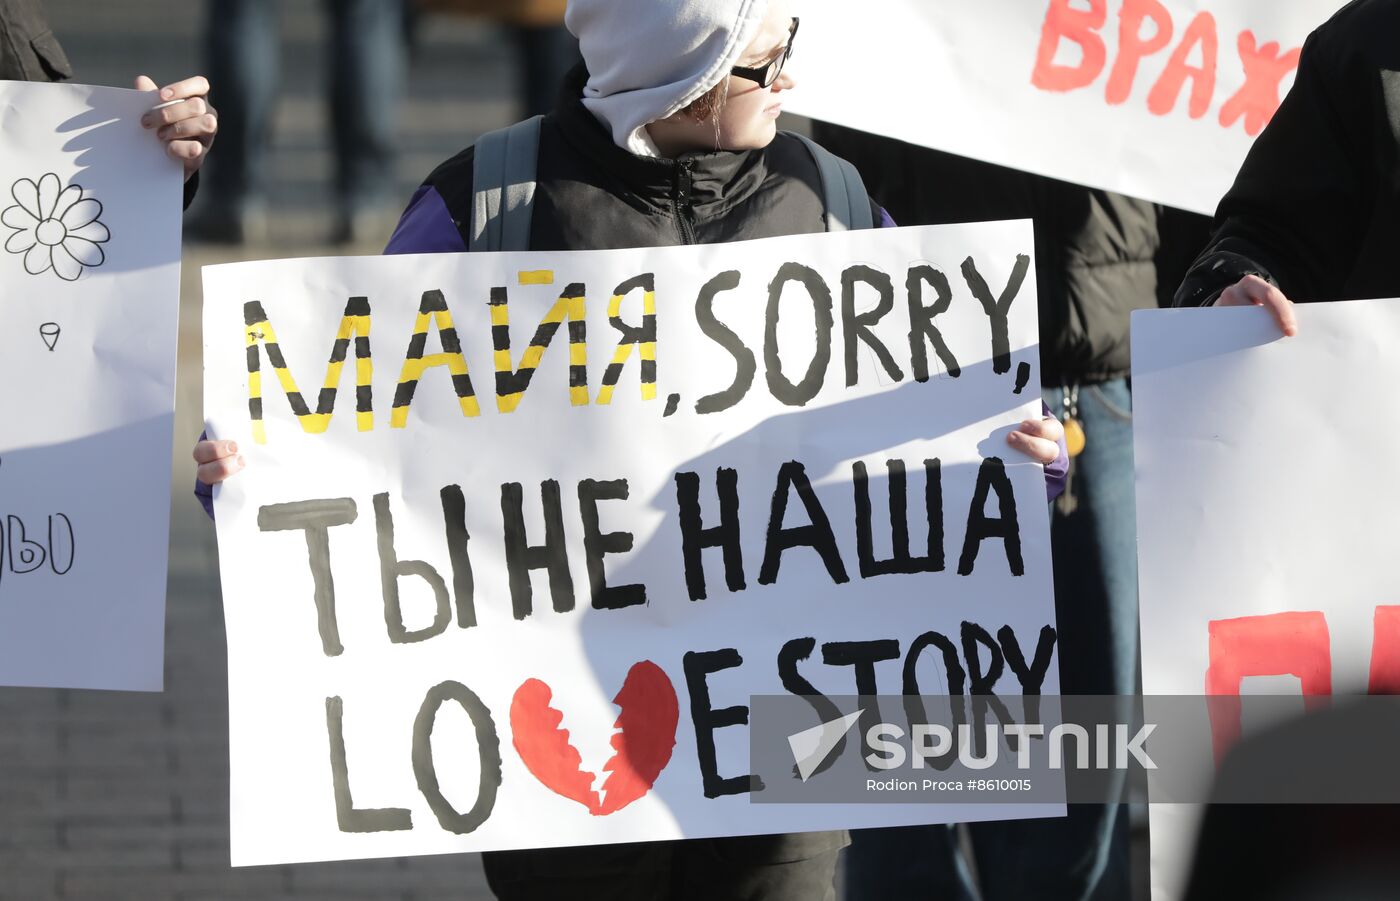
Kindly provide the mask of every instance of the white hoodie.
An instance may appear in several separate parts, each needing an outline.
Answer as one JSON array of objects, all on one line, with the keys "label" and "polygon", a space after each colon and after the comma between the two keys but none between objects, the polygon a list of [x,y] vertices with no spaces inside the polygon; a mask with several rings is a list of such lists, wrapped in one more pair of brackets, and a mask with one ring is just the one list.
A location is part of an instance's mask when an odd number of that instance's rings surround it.
[{"label": "white hoodie", "polygon": [[643,157],[659,155],[645,128],[646,124],[674,115],[725,79],[755,35],[766,13],[767,0],[568,0],[566,26],[578,39],[590,76],[583,93],[583,104],[610,130],[617,145]]}]

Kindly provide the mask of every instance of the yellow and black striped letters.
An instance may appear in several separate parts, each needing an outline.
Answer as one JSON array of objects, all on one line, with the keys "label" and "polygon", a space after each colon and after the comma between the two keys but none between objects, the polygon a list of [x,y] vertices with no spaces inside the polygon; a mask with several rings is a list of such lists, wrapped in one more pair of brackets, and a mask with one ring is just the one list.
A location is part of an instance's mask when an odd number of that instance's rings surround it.
[{"label": "yellow and black striped letters", "polygon": [[257,346],[261,343],[295,414],[305,432],[313,434],[325,433],[330,421],[343,366],[347,357],[351,337],[355,338],[357,427],[361,432],[373,429],[372,396],[372,362],[370,346],[370,307],[367,297],[351,297],[347,303],[331,353],[324,383],[319,395],[316,413],[311,412],[289,371],[271,324],[260,301],[245,302],[244,309],[249,395],[249,409],[255,443],[266,444],[262,397],[261,360]]}]

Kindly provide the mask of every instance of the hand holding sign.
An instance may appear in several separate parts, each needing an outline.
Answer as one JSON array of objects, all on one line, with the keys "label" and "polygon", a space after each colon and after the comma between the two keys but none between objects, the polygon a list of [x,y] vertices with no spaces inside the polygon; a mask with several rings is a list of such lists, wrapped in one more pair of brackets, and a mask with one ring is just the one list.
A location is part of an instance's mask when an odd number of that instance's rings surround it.
[{"label": "hand holding sign", "polygon": [[195,446],[192,455],[197,465],[197,479],[205,485],[213,485],[223,481],[243,468],[245,459],[239,454],[236,442],[230,440],[216,441],[201,439]]},{"label": "hand holding sign", "polygon": [[1064,437],[1064,427],[1054,416],[1047,416],[1038,420],[1032,419],[1024,420],[1017,429],[1008,434],[1007,441],[1010,446],[1026,454],[1043,466],[1052,463],[1059,457],[1059,443]]},{"label": "hand holding sign", "polygon": [[[167,154],[182,163],[187,180],[200,168],[212,143],[218,127],[217,114],[206,100],[210,87],[204,76],[194,76],[159,89],[160,102],[140,119],[144,128],[157,129],[156,134],[165,145]],[[134,80],[136,89],[142,91],[157,91],[157,84],[147,76],[141,75]]]},{"label": "hand holding sign", "polygon": [[1218,307],[1243,306],[1260,306],[1270,311],[1285,336],[1294,336],[1299,332],[1292,301],[1279,289],[1267,281],[1255,275],[1247,275],[1238,282],[1224,291],[1214,305]]}]

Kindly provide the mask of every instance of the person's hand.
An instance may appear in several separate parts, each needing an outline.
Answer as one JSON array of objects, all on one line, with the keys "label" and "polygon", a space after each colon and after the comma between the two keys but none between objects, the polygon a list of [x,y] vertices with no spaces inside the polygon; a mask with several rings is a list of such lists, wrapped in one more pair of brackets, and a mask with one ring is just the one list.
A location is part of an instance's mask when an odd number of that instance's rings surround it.
[{"label": "person's hand", "polygon": [[195,76],[158,89],[154,81],[145,75],[139,75],[135,82],[136,89],[142,91],[158,91],[159,104],[146,112],[141,119],[143,127],[155,130],[168,155],[182,163],[186,181],[199,169],[208,153],[218,127],[217,113],[206,101],[210,86],[204,76]]},{"label": "person's hand", "polygon": [[1246,306],[1250,305],[1264,307],[1270,312],[1285,336],[1294,336],[1299,332],[1293,304],[1279,289],[1260,277],[1253,275],[1247,275],[1238,282],[1224,290],[1215,303],[1216,307]]},{"label": "person's hand", "polygon": [[197,479],[207,485],[213,485],[223,481],[243,469],[245,465],[244,458],[239,454],[236,442],[229,440],[199,440],[193,449],[193,457],[197,465]]},{"label": "person's hand", "polygon": [[1023,421],[1018,428],[1007,435],[1007,442],[1014,448],[1026,454],[1041,465],[1049,465],[1059,457],[1060,443],[1064,435],[1063,425],[1053,415],[1038,419],[1028,419]]}]

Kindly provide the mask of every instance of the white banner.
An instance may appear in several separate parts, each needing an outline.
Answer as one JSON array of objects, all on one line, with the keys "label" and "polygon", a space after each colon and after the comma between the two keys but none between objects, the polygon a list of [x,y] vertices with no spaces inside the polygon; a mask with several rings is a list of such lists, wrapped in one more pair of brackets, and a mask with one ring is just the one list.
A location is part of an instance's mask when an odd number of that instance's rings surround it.
[{"label": "white banner", "polygon": [[165,595],[179,283],[181,167],[166,156],[152,132],[142,129],[138,118],[154,104],[154,94],[85,86],[0,82],[0,334],[0,423],[0,685],[156,690],[162,687]]},{"label": "white banner", "polygon": [[[239,865],[1055,814],[1049,807],[751,805],[748,794],[747,698],[793,685],[790,667],[827,695],[855,692],[852,666],[779,658],[787,643],[892,639],[916,664],[928,693],[947,692],[941,665],[909,647],[929,629],[955,636],[965,621],[1012,630],[1028,648],[1054,619],[1043,471],[1004,443],[1010,428],[1040,411],[1031,227],[1022,222],[781,238],[716,246],[586,252],[293,260],[205,268],[206,407],[211,435],[237,441],[248,468],[223,486],[215,502],[229,645],[233,863]],[[893,658],[875,665],[880,691],[900,692],[903,663]],[[1019,692],[1009,667],[999,686]]]},{"label": "white banner", "polygon": [[[1145,311],[1133,313],[1134,413],[1144,694],[1331,694],[1400,686],[1400,578],[1394,569],[1394,536],[1400,529],[1400,485],[1374,457],[1400,440],[1400,424],[1385,413],[1400,366],[1391,348],[1400,330],[1400,302],[1383,300],[1297,306],[1300,334],[1286,340],[1263,309]],[[1182,897],[1200,808],[1186,805],[1153,805],[1151,813],[1153,896],[1157,901]],[[1241,733],[1240,715],[1219,706],[1212,710],[1213,751],[1221,755]]]},{"label": "white banner", "polygon": [[1342,0],[983,0],[971,6],[913,0],[881,0],[867,5],[826,1],[805,4],[794,64],[801,85],[784,104],[789,111],[964,156],[1208,214],[1230,186],[1250,146],[1292,84],[1298,52],[1307,34],[1343,5]]}]

